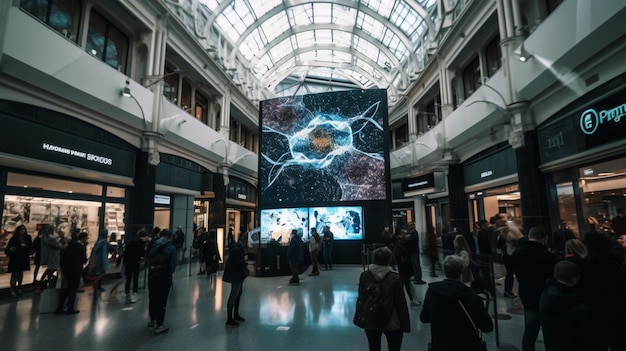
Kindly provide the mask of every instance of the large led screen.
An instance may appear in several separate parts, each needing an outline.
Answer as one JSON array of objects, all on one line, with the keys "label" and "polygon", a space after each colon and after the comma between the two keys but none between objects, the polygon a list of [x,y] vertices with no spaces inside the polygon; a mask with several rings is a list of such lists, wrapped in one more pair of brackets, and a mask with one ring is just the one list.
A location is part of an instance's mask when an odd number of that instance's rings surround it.
[{"label": "large led screen", "polygon": [[282,244],[289,243],[291,231],[295,228],[304,241],[309,240],[309,212],[307,208],[284,208],[280,209],[264,209],[260,211],[260,240],[261,244],[267,244],[271,239],[275,240]]},{"label": "large led screen", "polygon": [[388,150],[385,140],[387,124],[387,103],[385,90],[376,89],[317,94],[273,99],[262,101],[260,111],[260,145],[259,178],[261,208],[273,205],[288,206],[292,204],[299,206],[309,203],[316,204],[343,201],[386,200],[386,157]]},{"label": "large led screen", "polygon": [[324,226],[328,226],[333,235],[335,240],[363,240],[363,212],[362,207],[350,206],[344,206],[342,207],[313,207],[309,208],[309,220],[311,227],[317,228],[318,233],[322,234]]}]

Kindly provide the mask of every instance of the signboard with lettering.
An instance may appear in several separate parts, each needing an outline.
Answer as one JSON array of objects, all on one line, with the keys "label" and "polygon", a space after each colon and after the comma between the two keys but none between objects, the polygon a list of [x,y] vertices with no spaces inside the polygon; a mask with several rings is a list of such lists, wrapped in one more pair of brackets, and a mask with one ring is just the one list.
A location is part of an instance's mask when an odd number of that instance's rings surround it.
[{"label": "signboard with lettering", "polygon": [[491,155],[471,163],[464,165],[463,171],[465,186],[473,185],[485,182],[518,173],[517,172],[517,167],[515,151],[509,147]]},{"label": "signboard with lettering", "polygon": [[541,153],[541,160],[542,164],[561,159],[618,140],[623,140],[626,136],[626,87],[608,97],[590,104],[583,104],[568,112],[561,117],[554,118],[545,125],[537,128],[537,132]]},{"label": "signboard with lettering", "polygon": [[0,151],[24,157],[70,166],[134,178],[136,152],[122,149],[95,141],[86,137],[79,136],[54,129],[33,122],[29,120],[16,118],[0,113],[0,122],[5,132],[0,140]]}]

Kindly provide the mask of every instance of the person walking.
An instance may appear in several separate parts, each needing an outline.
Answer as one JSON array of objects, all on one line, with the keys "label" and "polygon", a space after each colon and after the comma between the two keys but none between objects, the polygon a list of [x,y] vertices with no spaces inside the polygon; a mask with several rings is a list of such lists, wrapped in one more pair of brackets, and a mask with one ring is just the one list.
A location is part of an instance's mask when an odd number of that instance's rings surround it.
[{"label": "person walking", "polygon": [[319,262],[318,258],[320,249],[321,242],[321,238],[317,232],[317,230],[314,226],[311,230],[311,238],[309,242],[309,251],[311,260],[312,268],[312,272],[308,275],[313,276],[318,276],[320,273],[319,266]]},{"label": "person walking", "polygon": [[43,282],[51,279],[56,271],[60,268],[60,255],[61,243],[53,225],[48,225],[43,230],[44,232],[42,238],[42,251],[41,264],[47,266],[41,278],[42,283]]},{"label": "person walking", "polygon": [[463,259],[463,271],[461,277],[461,282],[468,284],[472,282],[474,278],[473,270],[473,263],[472,254],[469,247],[465,236],[459,234],[455,236],[454,242],[455,254]]},{"label": "person walking", "polygon": [[[125,283],[125,300],[126,304],[137,303],[139,274],[141,267],[141,260],[145,255],[145,250],[146,242],[149,238],[148,228],[142,228],[125,244],[125,248],[123,252],[123,257],[125,268],[125,274],[126,278]],[[131,282],[132,284],[132,294],[131,291]]]},{"label": "person walking", "polygon": [[406,244],[409,250],[411,263],[413,268],[414,279],[413,283],[422,285],[427,283],[422,279],[421,258],[420,255],[419,234],[416,228],[416,223],[409,223],[408,238],[406,238]]},{"label": "person walking", "polygon": [[292,273],[292,277],[289,282],[289,284],[299,284],[299,273],[300,265],[303,260],[304,253],[303,252],[303,244],[302,240],[295,229],[291,231],[291,235],[289,244],[287,252],[287,257],[290,267]]},{"label": "person walking", "polygon": [[229,249],[229,254],[224,266],[223,281],[231,284],[231,289],[227,303],[227,317],[226,326],[231,327],[235,327],[239,326],[239,322],[243,322],[246,320],[239,313],[240,302],[243,290],[243,283],[249,272],[244,259],[244,249],[241,242],[237,241],[232,244]]},{"label": "person walking", "polygon": [[557,262],[557,257],[548,251],[546,246],[547,236],[545,230],[541,227],[534,227],[529,230],[528,241],[523,243],[516,249],[511,258],[515,274],[519,284],[519,295],[524,307],[524,332],[522,342],[522,351],[534,351],[537,338],[540,330],[539,311],[539,301],[546,284],[546,280],[553,275],[554,267]]},{"label": "person walking", "polygon": [[409,235],[404,230],[397,226],[396,231],[398,238],[395,251],[396,261],[400,278],[409,297],[411,306],[419,306],[421,303],[414,298],[415,294],[413,285],[411,284],[410,279],[413,274],[413,270],[410,255],[410,251],[407,246],[407,239]]},{"label": "person walking", "polygon": [[519,244],[520,240],[524,238],[523,234],[515,227],[508,224],[506,214],[502,213],[499,213],[494,216],[494,225],[501,239],[502,237],[505,243],[505,248],[503,251],[503,261],[506,271],[504,286],[504,297],[514,298],[517,297],[512,291],[514,283],[514,271],[515,269],[513,263],[512,256]]},{"label": "person walking", "polygon": [[73,230],[70,240],[65,247],[61,249],[60,264],[63,282],[60,297],[54,314],[62,314],[67,301],[67,309],[66,314],[75,314],[80,312],[75,307],[76,295],[79,287],[84,264],[87,262],[86,247],[85,245],[87,240],[88,234],[85,232],[78,233],[78,230]]},{"label": "person walking", "polygon": [[10,282],[11,296],[17,297],[22,295],[22,284],[24,271],[30,270],[30,255],[33,245],[31,237],[28,235],[26,227],[23,225],[19,225],[15,230],[5,249],[5,253],[9,258],[8,267],[8,272],[11,273]]},{"label": "person walking", "polygon": [[[210,230],[207,235],[207,239],[204,244],[201,248],[204,258],[205,262],[205,269],[204,271],[207,275],[210,280],[211,275],[217,272],[219,268],[220,254],[218,249],[217,238],[217,230]],[[234,242],[230,245],[234,244]]]},{"label": "person walking", "polygon": [[172,241],[177,250],[177,256],[178,264],[182,264],[182,262],[184,251],[185,238],[185,234],[183,231],[181,226],[178,226],[176,231],[173,235]]},{"label": "person walking", "polygon": [[170,329],[162,323],[164,322],[167,301],[172,284],[172,275],[175,271],[177,259],[176,254],[176,249],[171,240],[172,234],[169,229],[163,229],[159,234],[160,237],[154,243],[148,255],[149,269],[148,279],[149,299],[149,310],[150,320],[147,327],[154,327],[154,334],[162,334]]},{"label": "person walking", "polygon": [[94,286],[94,291],[103,291],[101,280],[108,269],[109,264],[108,253],[108,249],[109,245],[107,240],[108,234],[108,230],[105,228],[100,231],[99,237],[92,249],[89,260],[88,273],[93,276],[97,277]]},{"label": "person walking", "polygon": [[[387,302],[389,313],[388,321],[375,321],[382,326],[374,329],[364,329],[367,337],[370,351],[381,351],[381,344],[382,334],[384,334],[387,340],[388,350],[393,351],[400,351],[403,339],[403,333],[410,333],[410,322],[408,309],[404,295],[403,284],[398,273],[394,272],[390,266],[392,258],[392,251],[387,247],[382,247],[372,251],[372,264],[368,265],[368,270],[360,274],[358,291],[360,299],[368,294],[368,290],[374,283],[380,286],[380,299]],[[357,311],[355,318],[363,319],[367,316],[359,316]]]},{"label": "person walking", "polygon": [[430,284],[425,297],[423,307],[419,317],[422,322],[431,324],[431,351],[448,351],[453,350],[476,351],[486,350],[480,332],[491,332],[494,328],[492,320],[484,306],[480,297],[470,288],[461,281],[464,264],[462,257],[455,255],[447,255],[443,261],[443,269],[446,277],[444,281]]},{"label": "person walking", "polygon": [[426,248],[429,259],[431,264],[430,271],[431,269],[430,277],[439,277],[436,273],[436,265],[438,261],[439,254],[438,253],[438,246],[437,235],[433,226],[430,226],[426,234],[427,244],[427,248]]},{"label": "person walking", "polygon": [[41,264],[41,238],[43,235],[43,228],[41,228],[38,233],[38,234],[33,241],[33,264],[35,265],[33,273],[33,284],[37,284],[37,278]]},{"label": "person walking", "polygon": [[334,241],[334,234],[330,230],[330,226],[324,226],[323,229],[322,245],[323,257],[325,266],[325,270],[329,270],[327,269],[333,270],[332,259],[332,253]]}]

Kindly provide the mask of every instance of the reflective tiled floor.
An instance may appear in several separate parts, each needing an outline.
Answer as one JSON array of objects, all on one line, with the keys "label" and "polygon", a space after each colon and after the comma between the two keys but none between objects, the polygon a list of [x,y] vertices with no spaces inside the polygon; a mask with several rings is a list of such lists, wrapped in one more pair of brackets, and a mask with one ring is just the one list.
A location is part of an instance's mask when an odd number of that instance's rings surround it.
[{"label": "reflective tiled floor", "polygon": [[[165,324],[171,328],[167,333],[155,336],[147,326],[148,314],[147,290],[140,289],[139,302],[129,305],[124,304],[122,284],[119,293],[109,293],[115,281],[108,281],[105,285],[106,291],[98,294],[95,304],[92,287],[79,295],[78,307],[81,312],[76,315],[55,315],[51,313],[39,313],[40,296],[28,291],[20,298],[4,298],[0,300],[0,347],[3,351],[58,350],[70,351],[127,350],[173,351],[179,350],[363,350],[367,349],[367,341],[363,331],[352,324],[359,275],[362,270],[360,265],[337,265],[334,271],[323,271],[319,277],[309,277],[306,273],[301,276],[301,285],[293,286],[287,284],[289,277],[251,277],[245,280],[240,312],[247,320],[238,328],[225,328],[226,304],[230,285],[221,281],[221,277],[212,281],[205,276],[188,275],[188,266],[181,266],[174,278],[174,288],[169,298]],[[513,300],[502,297],[502,287],[498,286],[498,311],[506,320],[499,320],[500,350],[520,350],[523,327],[523,315],[510,309]],[[418,318],[421,307],[411,307],[411,333],[404,336],[403,350],[425,350],[429,338],[429,326],[421,323]],[[422,300],[428,285],[414,285],[417,296]],[[496,349],[495,333],[485,334],[490,349]],[[536,347],[538,351],[544,351],[541,335]],[[430,281],[441,278],[424,278]]]}]

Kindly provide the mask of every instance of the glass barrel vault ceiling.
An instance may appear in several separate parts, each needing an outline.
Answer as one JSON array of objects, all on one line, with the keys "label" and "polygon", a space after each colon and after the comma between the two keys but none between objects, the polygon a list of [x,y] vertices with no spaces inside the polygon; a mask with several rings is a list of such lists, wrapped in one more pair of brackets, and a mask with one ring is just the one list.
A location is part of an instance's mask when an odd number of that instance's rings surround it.
[{"label": "glass barrel vault ceiling", "polygon": [[243,58],[247,66],[264,87],[278,93],[277,86],[287,78],[297,82],[313,79],[329,84],[340,83],[352,85],[356,88],[388,88],[394,90],[407,85],[407,80],[417,72],[420,65],[417,52],[426,42],[426,37],[436,22],[436,6],[441,0],[329,0],[322,1],[290,0],[198,0],[209,8],[212,18],[208,21],[237,49],[230,53],[230,59]]}]

